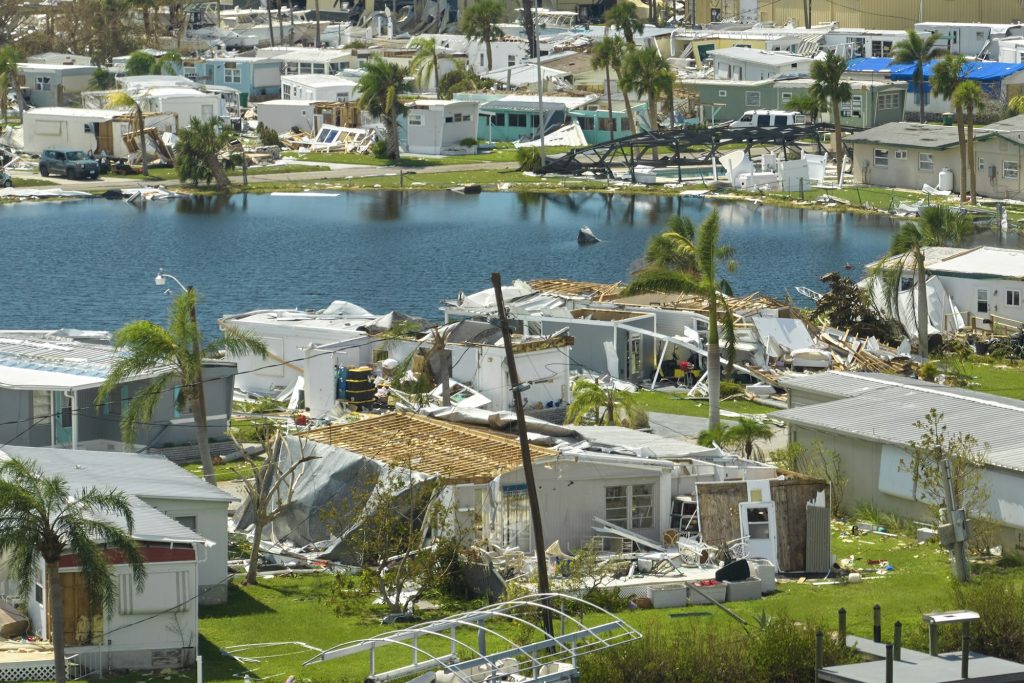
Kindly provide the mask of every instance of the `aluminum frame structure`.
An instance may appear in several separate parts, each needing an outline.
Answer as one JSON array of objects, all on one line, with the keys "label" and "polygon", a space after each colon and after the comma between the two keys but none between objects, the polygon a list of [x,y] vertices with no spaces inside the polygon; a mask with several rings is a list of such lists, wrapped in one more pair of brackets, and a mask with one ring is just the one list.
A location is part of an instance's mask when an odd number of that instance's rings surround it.
[{"label": "aluminum frame structure", "polygon": [[[366,683],[380,683],[416,676],[414,683],[434,681],[438,671],[448,675],[448,680],[463,683],[487,683],[500,680],[511,680],[523,683],[553,683],[578,678],[577,661],[581,656],[640,639],[641,633],[605,610],[583,599],[559,593],[536,593],[442,619],[338,645],[305,662],[304,666],[361,653],[369,653],[369,671],[365,679]],[[412,661],[409,665],[378,672],[376,668],[376,653],[387,645],[410,650]],[[519,645],[501,632],[502,624],[537,635],[538,640]],[[557,626],[558,633],[550,637],[530,616],[546,609]],[[585,625],[581,616],[574,616],[558,606],[567,604],[585,612],[606,617],[601,623]],[[488,640],[497,642],[497,649],[489,651]],[[469,658],[460,658],[459,651],[469,653]]]},{"label": "aluminum frame structure", "polygon": [[[688,166],[708,165],[719,157],[719,150],[726,145],[744,144],[748,156],[753,145],[779,145],[785,154],[792,148],[798,148],[800,140],[811,140],[820,154],[825,152],[821,134],[833,129],[830,125],[812,124],[800,126],[736,128],[720,127],[699,129],[695,128],[679,128],[645,132],[569,151],[561,157],[551,160],[542,167],[541,173],[578,175],[588,172],[598,177],[613,177],[612,165],[624,165],[635,179],[634,168],[640,164],[656,168],[677,167],[682,181],[681,169]],[[667,155],[655,155],[654,150],[667,150]]]}]

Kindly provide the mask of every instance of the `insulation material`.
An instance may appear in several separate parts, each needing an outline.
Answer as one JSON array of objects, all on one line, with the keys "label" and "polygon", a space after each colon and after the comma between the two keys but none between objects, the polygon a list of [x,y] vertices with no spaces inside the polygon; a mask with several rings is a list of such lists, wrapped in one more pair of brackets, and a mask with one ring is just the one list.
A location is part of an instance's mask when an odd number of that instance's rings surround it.
[{"label": "insulation material", "polygon": [[[544,145],[550,146],[586,147],[588,143],[578,122],[574,122],[547,134],[544,138]],[[525,147],[538,147],[542,144],[540,139],[530,140],[530,141],[513,143],[516,148]]]}]

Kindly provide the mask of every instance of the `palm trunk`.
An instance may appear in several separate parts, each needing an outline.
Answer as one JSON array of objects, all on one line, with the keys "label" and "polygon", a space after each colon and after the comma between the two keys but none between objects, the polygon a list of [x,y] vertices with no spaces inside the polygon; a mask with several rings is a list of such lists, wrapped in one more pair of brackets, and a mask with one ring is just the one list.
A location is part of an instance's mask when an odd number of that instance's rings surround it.
[{"label": "palm trunk", "polygon": [[720,425],[720,380],[721,370],[717,311],[718,307],[717,291],[711,290],[708,302],[708,314],[709,318],[707,356],[707,376],[709,407],[709,418],[708,427],[709,431],[715,431]]},{"label": "palm trunk", "polygon": [[315,47],[320,48],[321,46],[321,33],[320,0],[315,0],[315,39],[316,43]]},{"label": "palm trunk", "polygon": [[268,33],[270,44],[270,48],[275,46],[273,34],[273,23],[272,4],[271,0],[267,0],[266,8],[267,8],[268,26],[269,28]]},{"label": "palm trunk", "polygon": [[392,117],[385,118],[385,125],[386,131],[388,156],[392,161],[397,162],[400,160],[399,137],[398,132],[397,121]]},{"label": "palm trunk", "polygon": [[965,140],[965,125],[963,107],[957,104],[955,110],[955,114],[958,131],[958,136],[960,156],[960,177],[959,181],[960,189],[960,200],[962,204],[966,201],[967,181],[967,171],[968,151]]},{"label": "palm trunk", "polygon": [[[282,6],[283,0],[278,0],[277,7],[278,26],[279,32],[279,45],[284,46],[284,32],[283,21]],[[273,28],[271,24],[271,33]]]},{"label": "palm trunk", "polygon": [[[231,186],[231,182],[227,175],[224,166],[215,153],[206,158],[207,165],[214,178],[214,182],[219,192],[224,192]],[[200,442],[200,454],[202,458],[203,449],[205,448],[207,453],[207,459],[209,450],[208,443],[205,446]],[[202,419],[203,423],[202,428],[204,435],[206,430],[206,418],[204,411]],[[202,398],[202,383],[196,393]],[[199,420],[197,419],[197,428],[199,428]],[[204,465],[204,477],[205,475],[205,463]],[[212,473],[212,463],[211,465],[211,475]]]},{"label": "palm trunk", "polygon": [[669,130],[674,130],[674,91],[671,87],[667,92],[667,96],[666,103],[668,109],[669,119]]},{"label": "palm trunk", "polygon": [[[651,84],[648,99],[649,113],[651,125],[651,131],[656,132],[660,130],[660,125],[658,118],[656,92],[653,84]],[[658,157],[658,150],[657,146],[652,146],[651,150],[652,156],[652,163],[657,161]]]},{"label": "palm trunk", "polygon": [[434,81],[434,90],[435,96],[439,91],[439,65],[437,56],[435,52],[432,56],[433,75]]},{"label": "palm trunk", "polygon": [[260,554],[260,546],[262,538],[264,525],[264,520],[261,513],[258,509],[254,515],[254,531],[253,542],[250,554],[249,562],[244,582],[247,585],[255,585],[257,581],[258,565],[258,561]]},{"label": "palm trunk", "polygon": [[612,100],[610,84],[610,64],[605,64],[606,80],[606,92],[608,108],[609,130],[610,138],[611,142],[615,140],[615,120],[612,108]]},{"label": "palm trunk", "polygon": [[835,130],[834,152],[836,160],[837,181],[843,165],[844,155],[842,141],[842,131],[840,117],[840,103],[834,98],[832,98],[832,111],[833,123]]},{"label": "palm trunk", "polygon": [[918,352],[924,358],[928,358],[928,304],[926,284],[927,273],[926,273],[923,253],[919,251],[915,254],[915,265],[918,288],[917,293],[917,315],[918,337]]},{"label": "palm trunk", "polygon": [[485,42],[487,62],[488,71],[491,71],[493,69],[492,62],[492,55],[491,42],[488,38]]},{"label": "palm trunk", "polygon": [[148,177],[148,162],[146,158],[145,122],[145,118],[140,105],[136,102],[136,112],[138,120],[139,132],[139,144],[141,160],[142,174],[144,177]]},{"label": "palm trunk", "polygon": [[51,631],[51,642],[53,650],[56,683],[66,683],[66,669],[64,631],[64,610],[62,588],[60,581],[58,561],[46,563],[45,571],[48,588],[47,603],[49,607],[50,616],[48,625]]},{"label": "palm trunk", "polygon": [[975,156],[974,121],[974,110],[973,106],[969,106],[967,112],[967,136],[968,154],[970,165],[971,204],[977,205],[977,189],[976,178],[977,162]]},{"label": "palm trunk", "polygon": [[[624,101],[624,105],[626,110],[627,119],[632,129],[629,133],[634,134],[638,133],[638,128],[634,113],[629,96],[628,92],[626,88],[622,88],[622,93]],[[621,84],[622,80],[621,73],[616,69],[617,80]]]},{"label": "palm trunk", "polygon": [[925,95],[923,91],[924,84],[923,69],[923,62],[919,62],[915,76],[915,81],[917,88],[919,103],[919,122],[924,124],[925,118]]}]

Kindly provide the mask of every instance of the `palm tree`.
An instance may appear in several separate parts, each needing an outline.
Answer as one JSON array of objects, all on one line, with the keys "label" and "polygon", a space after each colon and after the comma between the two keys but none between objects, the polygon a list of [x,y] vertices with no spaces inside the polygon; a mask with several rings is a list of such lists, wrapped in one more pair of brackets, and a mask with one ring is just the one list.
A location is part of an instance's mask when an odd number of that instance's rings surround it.
[{"label": "palm tree", "polygon": [[360,79],[357,86],[360,93],[359,105],[368,111],[372,116],[379,117],[385,126],[386,133],[387,157],[396,163],[400,158],[398,130],[398,118],[406,110],[399,98],[400,93],[408,90],[408,85],[405,80],[409,70],[375,56],[366,65],[364,74]]},{"label": "palm tree", "polygon": [[158,369],[165,370],[139,390],[131,400],[121,420],[122,436],[125,444],[133,443],[137,425],[149,422],[158,401],[167,393],[180,387],[177,397],[180,406],[192,406],[204,476],[207,482],[216,484],[209,445],[203,374],[203,359],[225,351],[236,356],[251,354],[266,357],[267,347],[257,336],[227,327],[222,336],[204,347],[201,332],[196,321],[196,292],[191,288],[175,297],[171,304],[168,326],[164,328],[148,320],[132,321],[115,332],[114,346],[119,355],[97,395],[96,404],[101,405],[112,390],[139,375]]},{"label": "palm tree", "polygon": [[648,102],[650,124],[653,131],[657,131],[659,127],[657,104],[657,98],[663,92],[662,88],[672,73],[672,69],[666,59],[660,55],[656,47],[652,46],[646,48],[630,50],[625,54],[623,69],[623,80],[620,84],[623,90],[631,90],[635,92],[641,97],[646,97]]},{"label": "palm tree", "polygon": [[410,64],[410,70],[415,76],[418,87],[424,88],[433,77],[435,94],[437,92],[440,77],[438,61],[439,53],[436,39],[420,36],[413,39],[410,45],[416,48],[416,52]]},{"label": "palm tree", "polygon": [[20,94],[20,90],[17,81],[17,65],[21,59],[17,49],[12,45],[8,44],[0,46],[0,94],[0,124],[6,124],[8,113],[8,105],[7,94],[8,86]]},{"label": "palm tree", "polygon": [[642,428],[648,426],[648,418],[646,412],[633,393],[600,386],[597,382],[581,378],[574,382],[572,388],[573,399],[567,410],[566,424],[580,424],[586,421],[592,421],[594,425],[623,426],[634,428]]},{"label": "palm tree", "polygon": [[827,110],[828,104],[808,93],[794,94],[785,104],[783,108],[788,111],[795,111],[803,114],[808,117],[811,123],[816,123],[820,114]]},{"label": "palm tree", "polygon": [[[606,78],[606,93],[608,108],[609,128],[611,140],[615,141],[615,126],[612,102],[612,95],[610,79],[611,70],[615,69],[618,79],[618,74],[621,67],[624,49],[624,41],[618,37],[606,36],[593,45],[591,53],[591,63],[594,69],[604,69]],[[628,98],[624,92],[624,97],[627,104],[627,118],[632,122],[632,113]]]},{"label": "palm tree", "polygon": [[621,32],[626,43],[627,49],[631,49],[635,47],[634,36],[643,34],[644,24],[636,17],[636,6],[627,0],[622,0],[605,13],[604,20],[607,26],[611,26]]},{"label": "palm tree", "polygon": [[464,61],[456,61],[453,69],[447,72],[440,80],[438,84],[438,96],[444,99],[450,99],[454,93],[486,88],[493,82],[478,75],[469,68]]},{"label": "palm tree", "polygon": [[504,5],[498,0],[479,0],[463,10],[460,26],[463,33],[468,39],[476,39],[481,40],[485,43],[488,72],[493,69],[492,50],[491,43],[495,40],[503,36],[503,32],[498,26],[504,15]]},{"label": "palm tree", "polygon": [[847,60],[834,52],[830,52],[821,60],[816,60],[811,63],[810,74],[813,82],[808,91],[808,95],[819,102],[829,102],[831,106],[831,115],[834,128],[834,150],[837,172],[843,167],[844,149],[842,142],[842,127],[840,113],[840,104],[852,98],[852,91],[849,83],[842,79],[847,66]]},{"label": "palm tree", "polygon": [[967,186],[967,172],[968,150],[965,141],[965,128],[963,103],[958,101],[954,96],[958,86],[963,81],[962,77],[966,62],[966,58],[962,55],[949,53],[934,67],[931,82],[932,88],[935,93],[948,100],[953,101],[957,126],[960,158],[960,201],[964,202],[966,198]]},{"label": "palm tree", "polygon": [[[723,294],[732,294],[728,282],[719,278],[717,270],[719,262],[724,263],[730,272],[735,270],[734,251],[729,245],[719,245],[720,226],[717,211],[713,211],[701,226],[695,242],[686,233],[692,234],[692,224],[684,220],[670,220],[667,231],[652,239],[645,257],[645,266],[635,274],[633,280],[623,291],[624,295],[655,291],[697,294],[708,300],[707,366],[709,401],[709,429],[714,429],[720,425],[720,382],[721,378],[720,325],[724,326],[723,335],[728,345],[729,363],[731,367],[735,349],[732,313]],[[719,320],[720,310],[723,320]]]},{"label": "palm tree", "polygon": [[[53,649],[56,683],[66,683],[64,595],[58,567],[63,558],[73,557],[84,579],[87,603],[94,614],[105,608],[109,615],[116,602],[118,587],[105,550],[110,550],[129,566],[137,590],[143,590],[146,574],[144,561],[133,538],[134,518],[127,496],[120,491],[91,488],[73,491],[63,476],[47,476],[36,463],[11,457],[0,463],[0,551],[22,595],[27,595],[37,581],[37,568],[41,561],[45,566],[46,603],[49,609],[49,624]],[[123,525],[111,520],[122,519]]]},{"label": "palm tree", "polygon": [[116,79],[113,73],[103,67],[96,67],[87,85],[89,90],[110,90],[114,88],[116,84]]},{"label": "palm tree", "polygon": [[921,36],[914,28],[907,29],[907,37],[894,45],[889,54],[895,64],[915,64],[912,80],[914,88],[918,95],[919,111],[919,120],[922,124],[925,120],[924,65],[939,57],[944,51],[935,45],[941,36],[939,32],[930,33],[926,38]]},{"label": "palm tree", "polygon": [[965,81],[957,86],[953,94],[954,104],[966,112],[966,123],[967,157],[969,162],[971,191],[971,204],[977,204],[977,198],[975,144],[974,128],[976,112],[984,106],[984,94],[977,82],[973,81]]},{"label": "palm tree", "polygon": [[900,323],[899,306],[899,296],[903,287],[904,272],[914,271],[917,290],[917,300],[911,307],[916,308],[918,352],[922,356],[928,356],[928,302],[926,285],[925,248],[930,247],[958,245],[971,233],[973,226],[966,214],[955,212],[945,206],[928,206],[923,209],[918,220],[904,223],[894,235],[886,258],[878,262],[873,270],[873,275],[880,278],[885,306],[890,316]]},{"label": "palm tree", "polygon": [[231,184],[223,164],[220,159],[220,152],[235,138],[230,130],[223,128],[219,119],[202,119],[192,117],[187,128],[178,130],[178,140],[174,148],[174,165],[180,180],[197,184],[201,181],[215,182],[218,192],[226,192]]},{"label": "palm tree", "polygon": [[750,459],[757,455],[759,460],[762,454],[757,442],[770,440],[774,437],[775,431],[771,426],[758,420],[746,417],[741,417],[733,424],[728,427],[727,442],[742,449],[746,458]]},{"label": "palm tree", "polygon": [[121,90],[110,93],[106,96],[106,107],[115,109],[127,107],[134,108],[135,112],[142,171],[142,175],[146,178],[149,174],[148,162],[146,152],[145,117],[139,102],[126,91]]}]

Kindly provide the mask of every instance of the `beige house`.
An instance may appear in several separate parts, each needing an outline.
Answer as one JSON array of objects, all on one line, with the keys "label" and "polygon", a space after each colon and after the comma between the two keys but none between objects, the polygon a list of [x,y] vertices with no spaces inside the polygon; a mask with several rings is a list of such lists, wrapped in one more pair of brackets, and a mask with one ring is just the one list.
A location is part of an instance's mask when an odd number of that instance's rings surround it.
[{"label": "beige house", "polygon": [[[854,180],[865,185],[920,190],[925,184],[940,188],[940,174],[945,170],[952,174],[952,191],[959,193],[962,183],[969,189],[969,179],[960,178],[960,157],[957,127],[904,122],[893,122],[846,136],[843,141],[852,148],[854,160]],[[975,130],[975,153],[976,183],[979,196],[1018,199],[1024,198],[1024,185],[1021,178],[1021,167],[1024,163],[1024,116],[1018,116]]]}]

